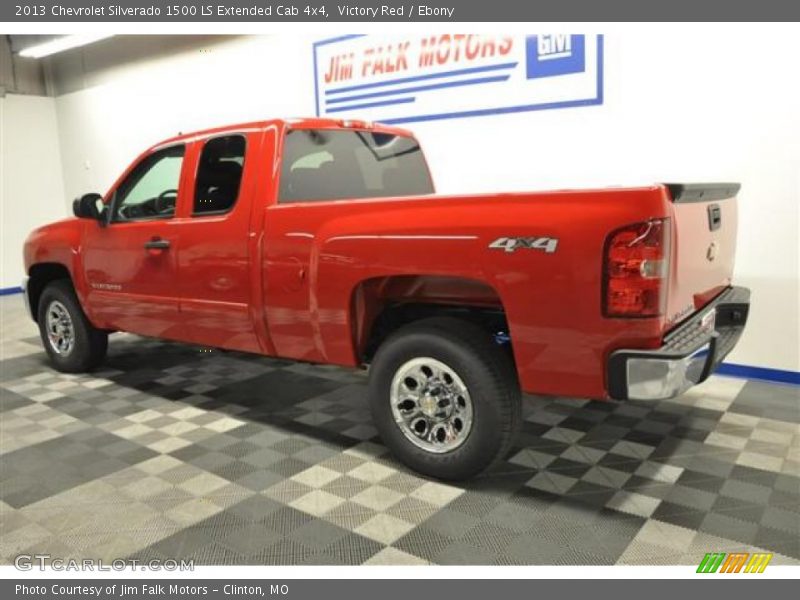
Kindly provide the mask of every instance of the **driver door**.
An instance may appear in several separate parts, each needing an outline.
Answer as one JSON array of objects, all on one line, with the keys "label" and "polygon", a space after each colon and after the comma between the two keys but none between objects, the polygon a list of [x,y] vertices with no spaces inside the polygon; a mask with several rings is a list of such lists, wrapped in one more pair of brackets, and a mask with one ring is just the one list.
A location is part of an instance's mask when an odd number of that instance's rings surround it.
[{"label": "driver door", "polygon": [[156,150],[143,157],[127,174],[112,193],[107,225],[90,223],[85,233],[83,255],[89,302],[94,320],[103,327],[150,336],[173,339],[181,339],[178,290],[177,255],[180,228],[175,218],[176,208],[183,200],[186,145],[180,144]]}]

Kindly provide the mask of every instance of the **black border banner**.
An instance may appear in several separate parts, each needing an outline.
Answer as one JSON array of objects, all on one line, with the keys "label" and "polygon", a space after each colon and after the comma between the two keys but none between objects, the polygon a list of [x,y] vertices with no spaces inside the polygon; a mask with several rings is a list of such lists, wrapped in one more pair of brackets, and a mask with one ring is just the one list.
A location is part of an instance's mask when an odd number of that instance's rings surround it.
[{"label": "black border banner", "polygon": [[0,20],[7,23],[132,22],[257,22],[270,23],[299,22],[488,22],[549,21],[582,22],[672,21],[677,22],[796,21],[800,12],[800,3],[784,0],[671,0],[667,2],[660,0],[4,0],[0,5]]},{"label": "black border banner", "polygon": [[[467,600],[491,598],[530,598],[544,595],[571,598],[625,598],[646,597],[650,600],[672,600],[676,597],[724,596],[728,600],[748,599],[765,594],[789,594],[796,582],[789,580],[769,579],[755,575],[734,575],[706,574],[687,579],[657,580],[644,579],[614,580],[502,579],[496,580],[446,579],[347,579],[281,580],[277,578],[244,580],[206,579],[185,578],[180,580],[139,578],[135,579],[51,579],[3,580],[0,584],[0,598],[19,600],[196,600],[256,600],[260,598],[295,600],[351,600],[359,598],[380,598],[384,600],[404,600],[434,596]],[[687,572],[694,574],[694,567],[687,567]]]}]

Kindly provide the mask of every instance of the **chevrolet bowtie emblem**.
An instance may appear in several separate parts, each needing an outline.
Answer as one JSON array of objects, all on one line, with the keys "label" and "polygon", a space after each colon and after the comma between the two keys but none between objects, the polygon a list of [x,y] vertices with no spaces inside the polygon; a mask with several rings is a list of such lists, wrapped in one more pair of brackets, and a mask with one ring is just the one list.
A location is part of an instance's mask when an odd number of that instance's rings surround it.
[{"label": "chevrolet bowtie emblem", "polygon": [[718,246],[716,242],[712,242],[708,247],[706,254],[707,261],[714,261],[717,255],[718,251]]}]

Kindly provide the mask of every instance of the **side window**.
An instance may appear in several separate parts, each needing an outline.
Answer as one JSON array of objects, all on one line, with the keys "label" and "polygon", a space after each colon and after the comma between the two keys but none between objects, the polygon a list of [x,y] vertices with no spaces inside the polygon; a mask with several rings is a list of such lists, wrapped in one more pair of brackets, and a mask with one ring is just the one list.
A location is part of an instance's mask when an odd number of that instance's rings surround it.
[{"label": "side window", "polygon": [[433,193],[433,188],[429,173],[419,145],[413,138],[375,131],[308,129],[288,130],[285,136],[279,189],[279,202],[310,201],[423,195]]},{"label": "side window", "polygon": [[242,176],[246,144],[245,137],[241,135],[232,135],[210,139],[206,142],[201,154],[197,174],[193,207],[193,215],[218,214],[230,211],[236,202],[239,192]]},{"label": "side window", "polygon": [[120,222],[147,219],[172,218],[175,213],[180,176],[185,150],[183,144],[156,151],[141,161],[115,191],[113,222]]}]

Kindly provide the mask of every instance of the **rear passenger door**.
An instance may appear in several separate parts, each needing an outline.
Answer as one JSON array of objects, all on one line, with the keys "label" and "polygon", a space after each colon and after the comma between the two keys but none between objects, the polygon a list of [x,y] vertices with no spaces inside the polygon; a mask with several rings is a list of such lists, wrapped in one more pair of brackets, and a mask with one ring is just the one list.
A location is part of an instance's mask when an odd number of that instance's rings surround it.
[{"label": "rear passenger door", "polygon": [[247,351],[258,351],[259,347],[250,313],[251,297],[249,248],[251,240],[250,220],[256,171],[254,160],[262,132],[227,133],[195,142],[191,158],[194,173],[185,207],[187,214],[181,215],[181,242],[178,255],[180,309],[187,341],[205,345]]}]

